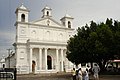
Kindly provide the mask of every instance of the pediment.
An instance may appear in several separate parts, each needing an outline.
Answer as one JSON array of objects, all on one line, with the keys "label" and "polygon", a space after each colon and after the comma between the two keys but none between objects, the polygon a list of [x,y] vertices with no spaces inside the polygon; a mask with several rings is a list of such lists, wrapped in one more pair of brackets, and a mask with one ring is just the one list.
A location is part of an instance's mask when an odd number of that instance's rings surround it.
[{"label": "pediment", "polygon": [[63,25],[53,19],[49,17],[47,18],[43,18],[39,20],[33,22],[31,23],[41,25],[50,26],[59,27],[63,27]]}]

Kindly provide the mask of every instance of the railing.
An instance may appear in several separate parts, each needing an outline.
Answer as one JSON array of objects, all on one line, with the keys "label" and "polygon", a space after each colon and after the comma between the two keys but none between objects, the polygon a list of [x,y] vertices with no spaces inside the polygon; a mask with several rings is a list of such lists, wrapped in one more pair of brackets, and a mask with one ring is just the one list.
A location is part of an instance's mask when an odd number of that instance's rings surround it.
[{"label": "railing", "polygon": [[16,68],[0,68],[0,80],[16,80]]}]

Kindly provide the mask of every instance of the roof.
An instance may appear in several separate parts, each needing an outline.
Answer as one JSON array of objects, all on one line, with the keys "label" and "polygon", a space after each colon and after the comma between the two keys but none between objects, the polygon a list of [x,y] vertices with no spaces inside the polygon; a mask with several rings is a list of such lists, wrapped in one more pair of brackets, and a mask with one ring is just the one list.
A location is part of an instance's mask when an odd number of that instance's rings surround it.
[{"label": "roof", "polygon": [[6,62],[4,61],[6,60],[2,58],[0,61],[0,63]]},{"label": "roof", "polygon": [[22,9],[27,10],[27,9],[23,4],[23,2],[20,7],[17,8]]},{"label": "roof", "polygon": [[71,17],[71,16],[67,14],[63,17]]},{"label": "roof", "polygon": [[45,9],[52,9],[50,7],[46,6],[45,5]]},{"label": "roof", "polygon": [[67,14],[62,18],[60,20],[67,18],[70,19],[75,19],[73,17]]},{"label": "roof", "polygon": [[50,26],[60,27],[64,27],[64,26],[50,17],[45,17],[47,18],[43,18],[39,20],[31,22],[34,24],[44,25],[48,25],[46,24],[48,20],[50,23],[49,27]]},{"label": "roof", "polygon": [[44,9],[51,10],[52,10],[50,7],[46,6],[42,9],[43,12]]},{"label": "roof", "polygon": [[29,13],[29,11],[23,4],[22,2],[21,6],[16,9],[15,13],[19,10],[28,11]]}]

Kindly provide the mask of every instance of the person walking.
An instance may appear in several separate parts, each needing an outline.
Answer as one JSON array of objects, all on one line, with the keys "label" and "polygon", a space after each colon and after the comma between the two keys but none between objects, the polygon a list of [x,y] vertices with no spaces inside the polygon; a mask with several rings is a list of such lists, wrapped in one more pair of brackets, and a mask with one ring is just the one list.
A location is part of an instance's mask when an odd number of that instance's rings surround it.
[{"label": "person walking", "polygon": [[76,80],[76,71],[74,67],[72,71],[73,80]]},{"label": "person walking", "polygon": [[99,75],[98,74],[100,70],[99,66],[96,65],[98,64],[94,64],[94,68],[93,66],[92,70],[94,74],[94,78],[95,80],[99,80]]},{"label": "person walking", "polygon": [[87,68],[85,72],[84,80],[89,80],[89,70]]},{"label": "person walking", "polygon": [[82,71],[80,67],[76,72],[76,80],[82,80]]}]

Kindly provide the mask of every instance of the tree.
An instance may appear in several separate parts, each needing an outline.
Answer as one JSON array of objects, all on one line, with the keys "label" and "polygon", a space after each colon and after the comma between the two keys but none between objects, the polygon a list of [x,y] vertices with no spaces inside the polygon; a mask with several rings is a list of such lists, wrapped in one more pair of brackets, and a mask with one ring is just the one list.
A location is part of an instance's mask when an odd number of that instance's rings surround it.
[{"label": "tree", "polygon": [[97,62],[102,69],[104,69],[105,65],[105,63],[109,60],[116,59],[120,58],[120,22],[114,20],[113,22],[112,19],[107,19],[105,23],[96,24],[95,22],[91,21],[91,22],[90,26],[87,25],[77,29],[77,34],[72,37],[68,40],[67,49],[67,56],[68,60],[69,60],[77,65],[81,63],[93,62]]}]

